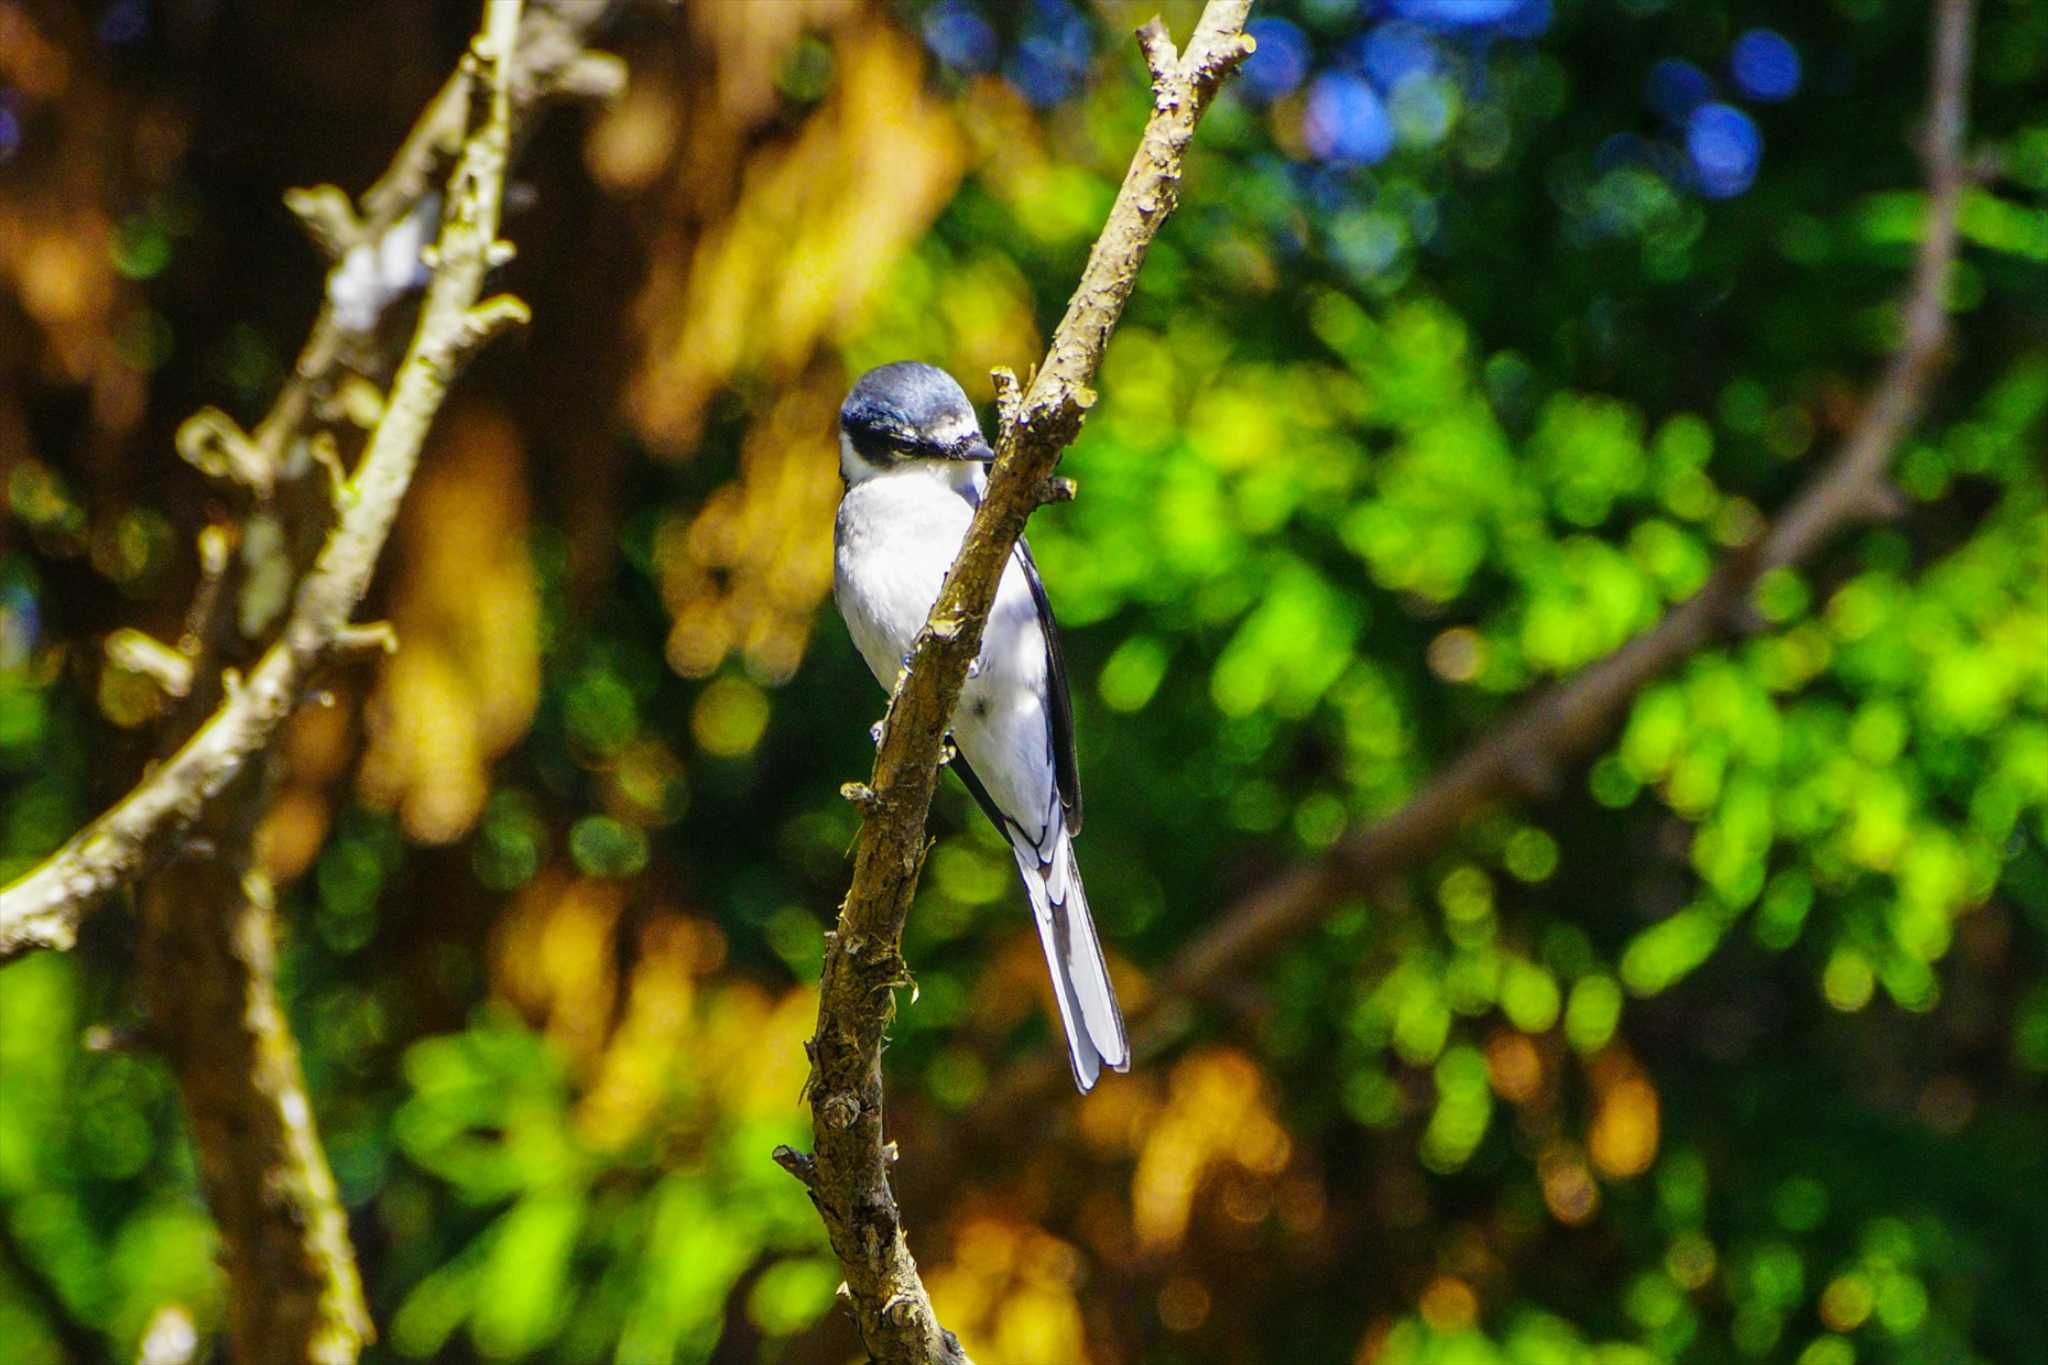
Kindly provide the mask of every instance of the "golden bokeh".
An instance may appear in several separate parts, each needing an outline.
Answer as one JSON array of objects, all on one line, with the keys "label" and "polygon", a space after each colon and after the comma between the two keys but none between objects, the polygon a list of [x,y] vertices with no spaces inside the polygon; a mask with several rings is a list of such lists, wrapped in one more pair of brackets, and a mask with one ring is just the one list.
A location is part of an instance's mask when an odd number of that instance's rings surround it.
[{"label": "golden bokeh", "polygon": [[419,843],[446,843],[471,830],[490,791],[492,763],[527,731],[539,694],[539,598],[526,541],[528,511],[521,433],[503,413],[470,405],[457,412],[429,448],[397,529],[397,570],[390,615],[403,647],[384,663],[366,713],[367,746],[359,778],[359,794],[373,809],[396,809],[403,831]]},{"label": "golden bokeh", "polygon": [[1176,1063],[1167,1082],[1165,1102],[1144,1130],[1131,1185],[1132,1225],[1142,1248],[1168,1249],[1184,1239],[1197,1195],[1208,1175],[1229,1164],[1270,1181],[1285,1169],[1292,1152],[1291,1141],[1270,1108],[1261,1071],[1246,1054],[1226,1047],[1194,1052]]}]

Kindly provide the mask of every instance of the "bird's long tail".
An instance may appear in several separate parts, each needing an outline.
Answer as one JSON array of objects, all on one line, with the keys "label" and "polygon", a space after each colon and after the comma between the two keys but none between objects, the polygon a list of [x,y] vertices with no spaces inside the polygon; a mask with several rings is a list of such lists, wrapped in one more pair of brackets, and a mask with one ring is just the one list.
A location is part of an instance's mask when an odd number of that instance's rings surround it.
[{"label": "bird's long tail", "polygon": [[1062,823],[1052,832],[1046,858],[1013,826],[1009,831],[1014,852],[1031,904],[1050,972],[1077,1088],[1084,1094],[1091,1090],[1103,1069],[1128,1070],[1130,1055],[1123,1022],[1068,835]]}]

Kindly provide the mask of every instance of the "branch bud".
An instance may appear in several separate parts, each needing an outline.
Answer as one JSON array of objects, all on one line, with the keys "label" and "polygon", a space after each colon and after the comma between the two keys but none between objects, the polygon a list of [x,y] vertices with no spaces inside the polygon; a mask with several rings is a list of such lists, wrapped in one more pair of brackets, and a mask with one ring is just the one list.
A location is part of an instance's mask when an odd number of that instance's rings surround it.
[{"label": "branch bud", "polygon": [[530,321],[531,315],[529,308],[523,301],[510,294],[499,294],[480,302],[465,313],[461,332],[454,347],[457,358],[466,357],[498,334]]},{"label": "branch bud", "polygon": [[337,660],[348,661],[379,655],[390,655],[398,652],[399,642],[394,629],[389,622],[380,621],[343,626],[335,635],[332,649]]},{"label": "branch bud", "polygon": [[550,93],[608,103],[618,98],[626,89],[628,78],[627,64],[614,54],[586,49],[556,74],[549,87]]},{"label": "branch bud", "polygon": [[206,407],[184,420],[173,439],[179,455],[209,477],[229,482],[246,489],[260,500],[267,500],[274,488],[274,474],[269,460],[232,418],[217,408]]},{"label": "branch bud", "polygon": [[809,1188],[815,1184],[816,1176],[815,1158],[809,1154],[800,1152],[785,1144],[776,1146],[772,1153],[772,1159],[780,1166]]},{"label": "branch bud", "polygon": [[289,189],[283,196],[285,205],[297,218],[318,249],[331,260],[338,260],[364,239],[365,229],[346,193],[332,185],[323,184],[315,187]]},{"label": "branch bud", "polygon": [[851,1094],[837,1093],[826,1098],[821,1105],[821,1116],[826,1127],[834,1131],[842,1131],[852,1126],[859,1117],[861,1105]]},{"label": "branch bud", "polygon": [[193,662],[185,654],[135,629],[125,628],[113,632],[105,642],[105,653],[110,664],[149,679],[169,698],[183,698],[189,694],[193,678]]}]

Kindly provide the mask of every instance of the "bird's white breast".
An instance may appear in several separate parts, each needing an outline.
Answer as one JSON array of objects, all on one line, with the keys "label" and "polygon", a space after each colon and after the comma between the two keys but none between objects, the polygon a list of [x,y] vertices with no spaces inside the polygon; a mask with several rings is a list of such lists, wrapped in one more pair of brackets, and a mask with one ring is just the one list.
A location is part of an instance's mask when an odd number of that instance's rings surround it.
[{"label": "bird's white breast", "polygon": [[[857,648],[882,686],[890,690],[972,522],[972,505],[952,481],[962,475],[948,468],[908,466],[868,477],[850,487],[840,503],[835,534],[835,599]],[[955,715],[955,741],[998,805],[1036,839],[1057,803],[1047,697],[1047,651],[1035,604],[1021,565],[1014,556],[1004,575],[985,632],[977,674],[966,682]]]},{"label": "bird's white breast", "polygon": [[889,687],[924,621],[971,522],[972,509],[960,493],[939,478],[913,466],[870,477],[850,488],[841,501],[835,533],[835,598],[857,647],[879,681]]}]

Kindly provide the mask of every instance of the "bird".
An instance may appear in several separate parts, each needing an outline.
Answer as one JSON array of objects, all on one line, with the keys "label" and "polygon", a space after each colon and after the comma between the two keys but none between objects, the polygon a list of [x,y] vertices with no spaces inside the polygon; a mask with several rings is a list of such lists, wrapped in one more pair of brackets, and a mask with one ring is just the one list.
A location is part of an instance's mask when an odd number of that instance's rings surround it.
[{"label": "bird", "polygon": [[[1069,692],[1054,615],[1026,540],[1019,538],[1001,579],[977,659],[971,665],[953,717],[951,767],[1011,846],[1045,955],[1076,1086],[1085,1095],[1105,1070],[1127,1071],[1131,1050],[1072,847],[1083,813]],[[855,381],[840,410],[838,435],[844,489],[834,525],[834,600],[857,649],[884,690],[894,688],[986,490],[987,467],[995,458],[966,394],[953,376],[932,365],[904,360],[872,369]]]}]

